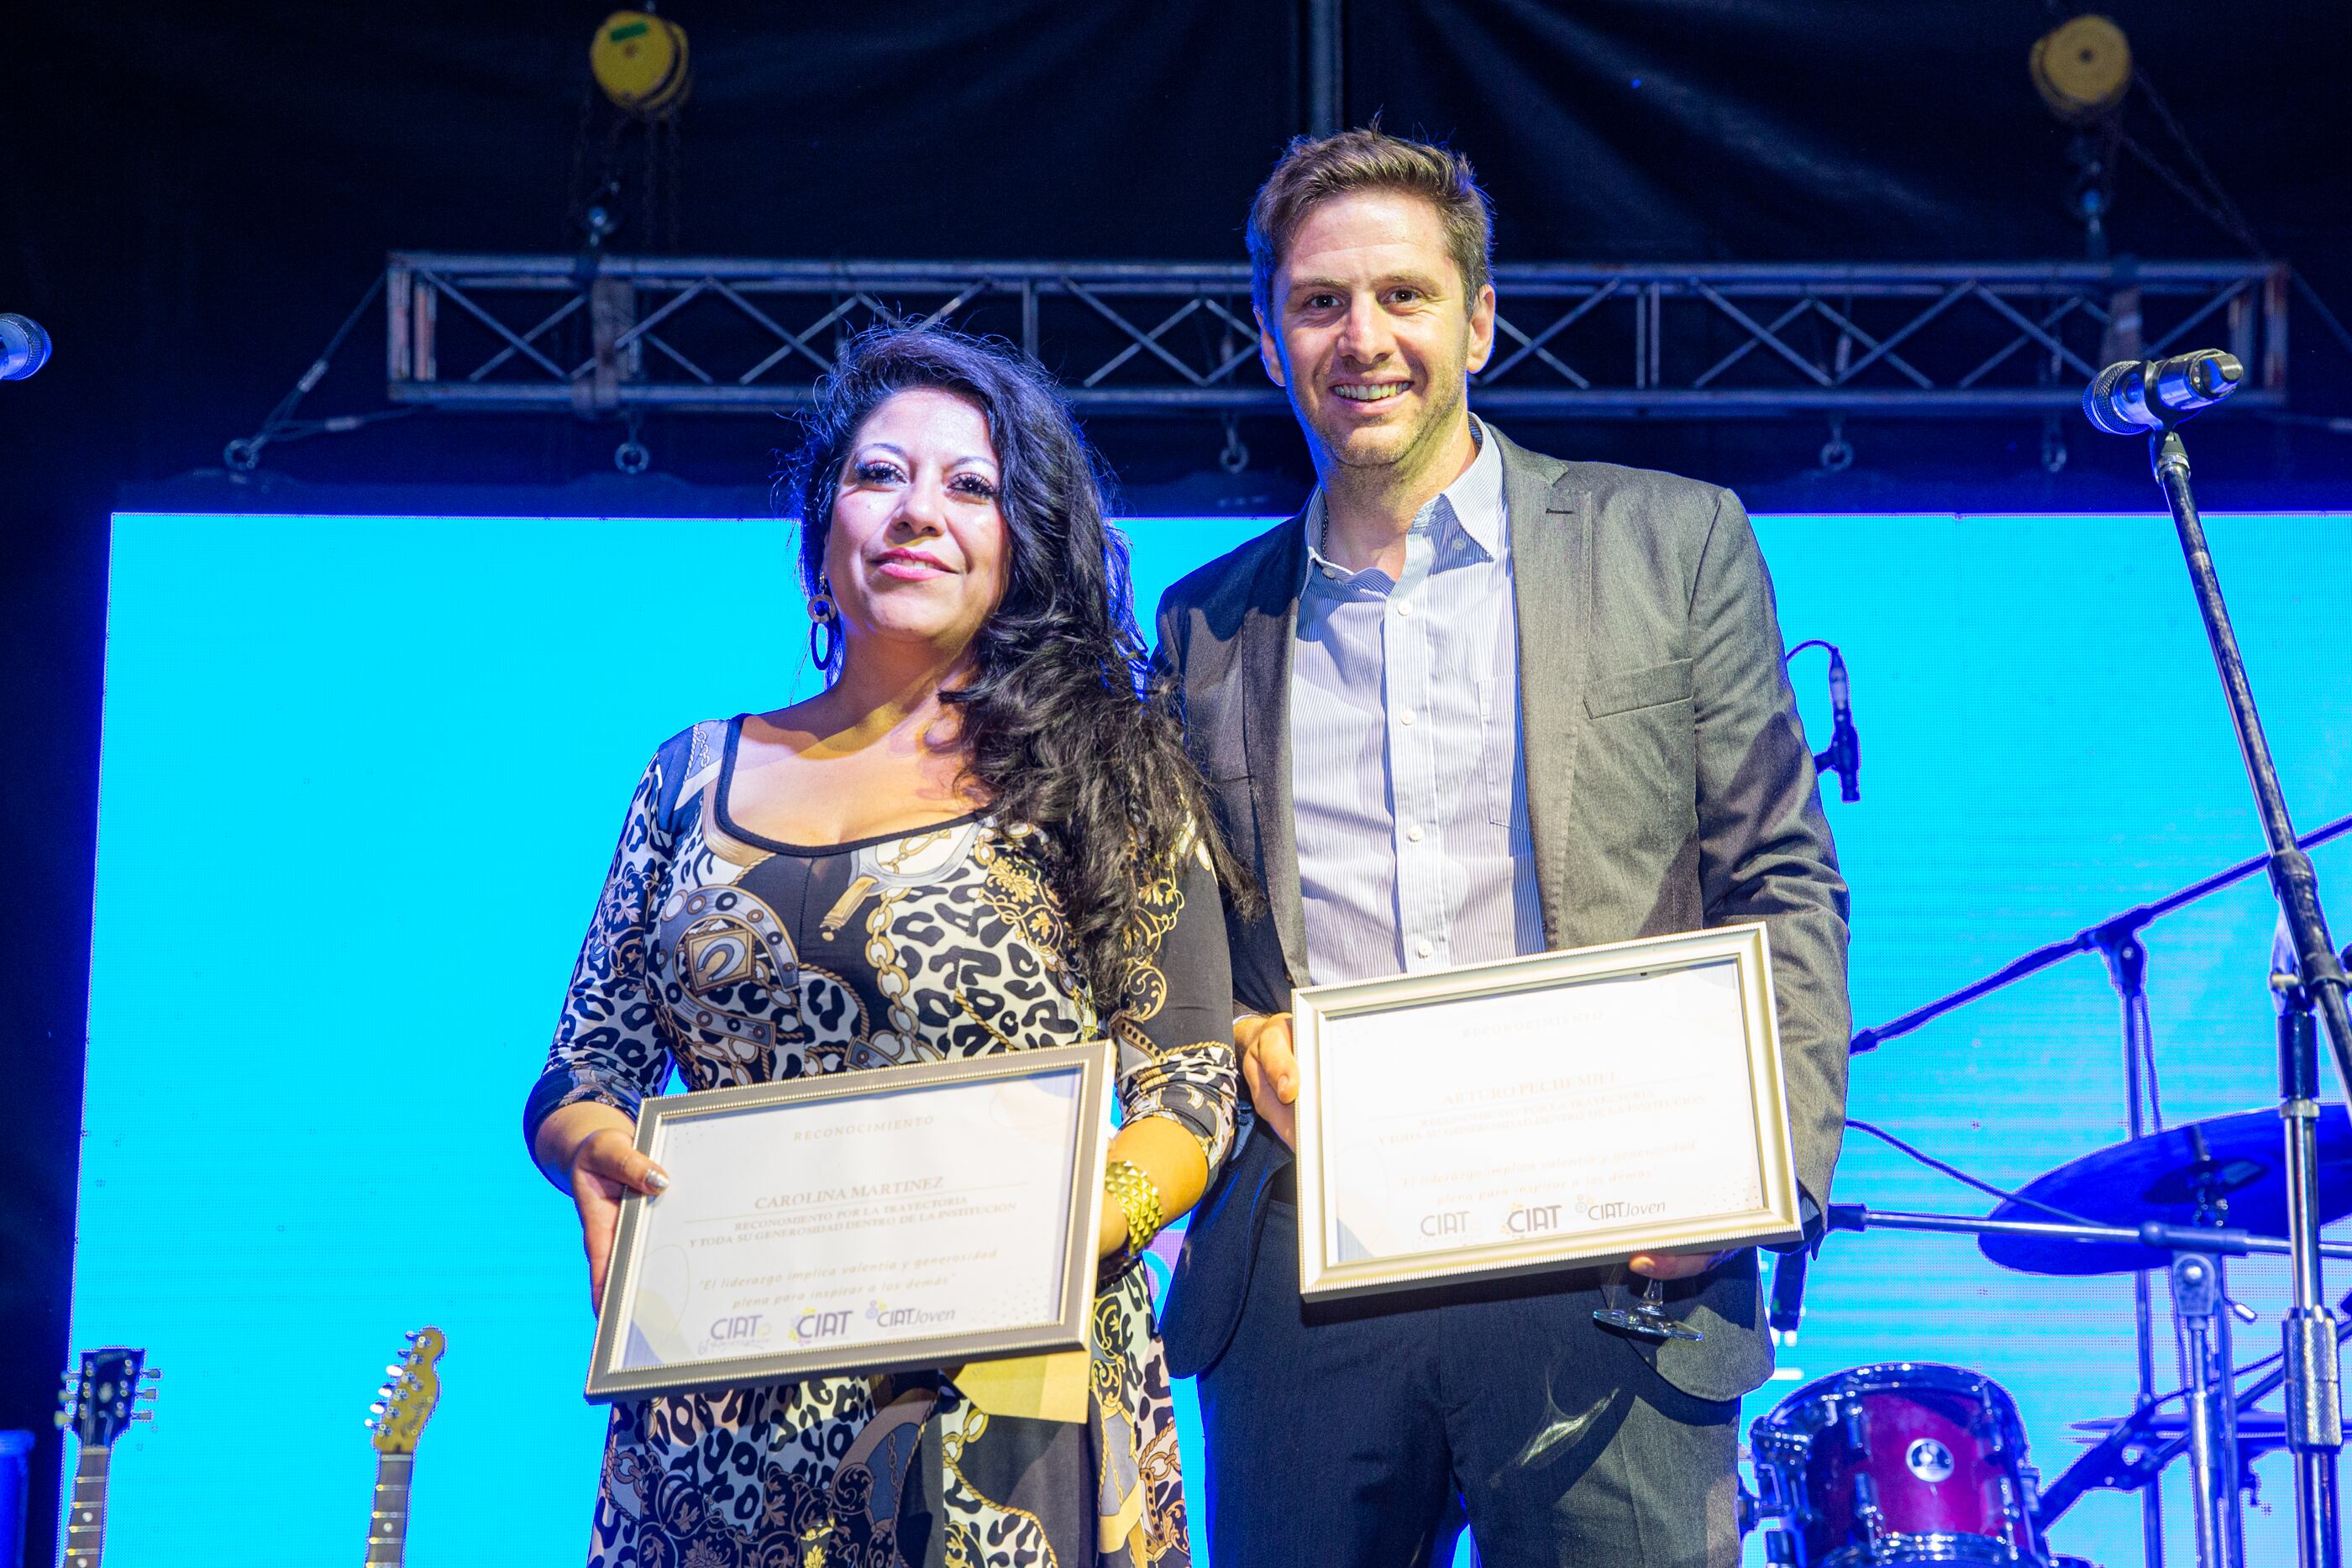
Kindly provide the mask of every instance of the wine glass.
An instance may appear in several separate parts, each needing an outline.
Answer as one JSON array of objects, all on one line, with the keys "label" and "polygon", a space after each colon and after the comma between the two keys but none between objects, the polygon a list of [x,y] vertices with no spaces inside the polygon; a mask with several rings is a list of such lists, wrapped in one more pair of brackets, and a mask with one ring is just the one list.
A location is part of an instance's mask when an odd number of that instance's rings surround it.
[{"label": "wine glass", "polygon": [[1596,1322],[1643,1338],[1656,1341],[1679,1340],[1696,1342],[1704,1339],[1703,1332],[1666,1317],[1664,1312],[1664,1290],[1662,1279],[1650,1277],[1641,1298],[1631,1307],[1596,1309],[1591,1315]]}]

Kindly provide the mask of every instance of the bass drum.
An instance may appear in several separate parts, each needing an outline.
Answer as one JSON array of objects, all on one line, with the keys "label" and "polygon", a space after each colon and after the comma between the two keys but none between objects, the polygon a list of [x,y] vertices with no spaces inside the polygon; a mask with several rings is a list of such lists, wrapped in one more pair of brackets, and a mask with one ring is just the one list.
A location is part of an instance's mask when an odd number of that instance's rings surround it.
[{"label": "bass drum", "polygon": [[1808,1385],[1752,1425],[1750,1437],[1768,1561],[1801,1568],[1874,1568],[1958,1563],[2053,1567],[2033,1525],[2035,1479],[2012,1399],[1991,1380],[1962,1368],[1932,1364],[1896,1363],[1860,1367]]}]

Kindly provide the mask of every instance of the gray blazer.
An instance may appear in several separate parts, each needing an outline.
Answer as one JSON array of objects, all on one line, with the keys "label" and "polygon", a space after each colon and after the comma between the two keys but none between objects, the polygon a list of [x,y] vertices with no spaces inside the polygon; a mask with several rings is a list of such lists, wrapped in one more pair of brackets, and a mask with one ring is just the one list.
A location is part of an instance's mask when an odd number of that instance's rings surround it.
[{"label": "gray blazer", "polygon": [[[1846,979],[1848,901],[1791,689],[1769,577],[1742,505],[1727,490],[1654,471],[1552,459],[1518,447],[1487,427],[1501,444],[1513,553],[1527,793],[1547,946],[1561,949],[1761,918],[1769,924],[1800,1185],[1824,1209],[1843,1124],[1850,1016]],[[1189,750],[1210,783],[1223,832],[1267,893],[1265,915],[1228,921],[1237,1010],[1282,1011],[1307,977],[1304,917],[1293,828],[1289,693],[1305,539],[1295,517],[1179,581],[1159,609],[1160,662],[1178,681]],[[1161,1328],[1173,1371],[1190,1376],[1213,1365],[1230,1340],[1249,1280],[1268,1186],[1290,1156],[1276,1139],[1254,1134],[1194,1210]],[[1773,1364],[1753,1251],[1669,1291],[1670,1306],[1706,1335],[1657,1346],[1593,1331],[1652,1362],[1676,1386],[1706,1399],[1733,1399],[1764,1382]],[[1558,1275],[1557,1289],[1591,1294],[1594,1306],[1630,1299],[1622,1270]]]}]

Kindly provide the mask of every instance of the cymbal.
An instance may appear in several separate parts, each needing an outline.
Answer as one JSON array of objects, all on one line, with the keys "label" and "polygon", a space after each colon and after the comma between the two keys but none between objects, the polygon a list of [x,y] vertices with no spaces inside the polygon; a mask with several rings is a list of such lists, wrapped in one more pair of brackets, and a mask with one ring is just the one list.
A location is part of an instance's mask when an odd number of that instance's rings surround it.
[{"label": "cymbal", "polygon": [[[2187,1226],[2198,1223],[2200,1187],[2221,1199],[2227,1211],[2219,1223],[2271,1237],[2284,1236],[2287,1225],[2284,1131],[2276,1110],[2265,1109],[2219,1116],[2112,1145],[2049,1171],[2021,1190],[2022,1196],[2102,1226],[2135,1227],[2149,1219]],[[2172,1255],[2134,1244],[2088,1243],[2064,1239],[2010,1235],[1982,1237],[1978,1245],[1987,1258],[2004,1267],[2035,1274],[2071,1276],[2167,1269]],[[2341,1104],[2323,1106],[2317,1123],[2318,1172],[2315,1200],[2322,1224],[2352,1214],[2352,1121]],[[1990,1218],[2004,1220],[2051,1220],[2057,1217],[2029,1205],[2004,1201]]]}]

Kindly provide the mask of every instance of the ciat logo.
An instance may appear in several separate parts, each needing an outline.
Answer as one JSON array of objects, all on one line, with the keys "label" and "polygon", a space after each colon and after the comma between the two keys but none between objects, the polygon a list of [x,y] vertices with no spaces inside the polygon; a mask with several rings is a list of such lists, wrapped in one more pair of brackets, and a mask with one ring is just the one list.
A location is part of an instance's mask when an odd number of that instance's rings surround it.
[{"label": "ciat logo", "polygon": [[1558,1204],[1539,1205],[1514,1204],[1506,1218],[1505,1228],[1507,1233],[1514,1236],[1535,1236],[1557,1230],[1560,1225],[1561,1206]]},{"label": "ciat logo", "polygon": [[1466,1233],[1469,1210],[1453,1210],[1425,1214],[1420,1221],[1420,1232],[1424,1238],[1437,1239]]},{"label": "ciat logo", "polygon": [[809,1311],[802,1312],[792,1323],[787,1334],[795,1343],[806,1343],[836,1337],[846,1333],[852,1315],[847,1309],[830,1311]]}]

